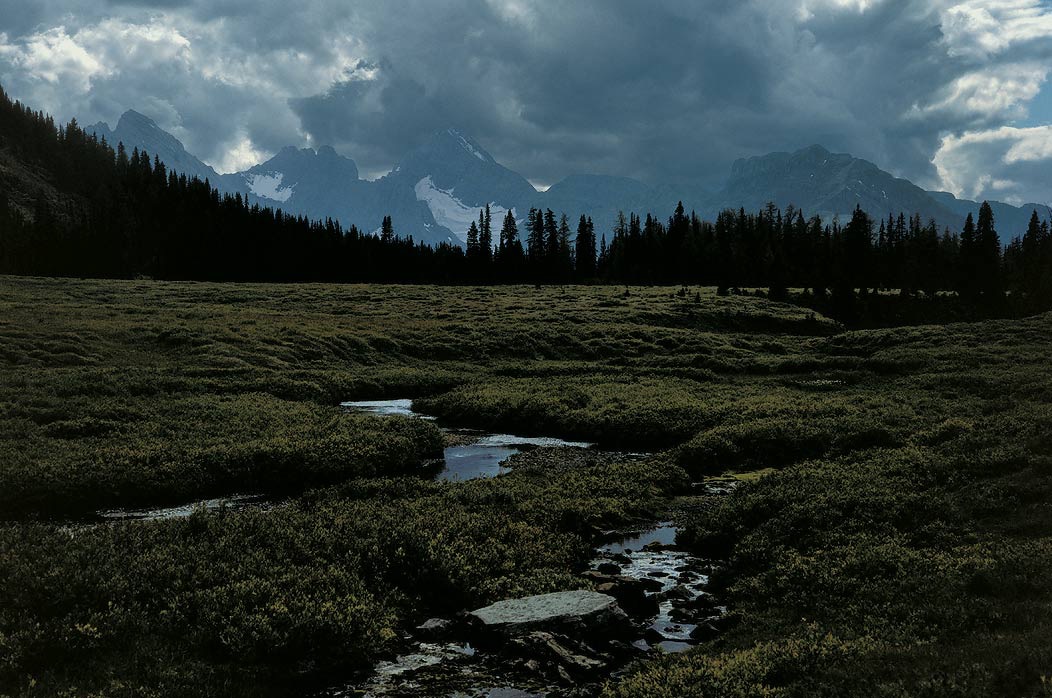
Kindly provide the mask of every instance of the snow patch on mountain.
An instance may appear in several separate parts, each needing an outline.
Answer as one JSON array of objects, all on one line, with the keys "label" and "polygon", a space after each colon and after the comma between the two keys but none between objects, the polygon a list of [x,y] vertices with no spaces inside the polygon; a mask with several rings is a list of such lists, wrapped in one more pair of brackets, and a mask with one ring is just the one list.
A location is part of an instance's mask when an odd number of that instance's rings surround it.
[{"label": "snow patch on mountain", "polygon": [[[437,224],[449,230],[462,242],[466,241],[467,232],[472,222],[478,220],[479,210],[485,206],[469,206],[455,197],[453,190],[444,190],[436,187],[430,175],[418,181],[414,188],[417,200],[425,203],[430,210]],[[495,236],[501,222],[508,210],[491,202],[490,207]]]},{"label": "snow patch on mountain", "polygon": [[282,186],[284,174],[279,172],[272,172],[263,174],[253,174],[246,177],[251,192],[257,196],[284,203],[293,195],[295,184],[288,186]]},{"label": "snow patch on mountain", "polygon": [[448,132],[451,136],[455,137],[466,150],[480,160],[486,163],[487,159],[486,156],[459,132],[454,129],[450,129]]}]

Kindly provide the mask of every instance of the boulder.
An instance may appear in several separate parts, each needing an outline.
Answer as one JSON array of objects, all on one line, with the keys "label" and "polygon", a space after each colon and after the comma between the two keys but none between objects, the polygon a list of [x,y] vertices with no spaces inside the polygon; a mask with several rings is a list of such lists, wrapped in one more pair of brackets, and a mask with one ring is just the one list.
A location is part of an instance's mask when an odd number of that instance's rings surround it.
[{"label": "boulder", "polygon": [[453,622],[449,620],[440,618],[431,618],[415,628],[413,634],[415,637],[425,640],[438,640],[448,638],[454,627]]},{"label": "boulder", "polygon": [[622,571],[620,566],[612,562],[604,562],[597,565],[597,570],[603,574],[612,575],[620,575]]},{"label": "boulder", "polygon": [[670,600],[688,601],[698,594],[684,585],[679,585],[662,594],[664,598]]},{"label": "boulder", "polygon": [[712,622],[703,622],[696,627],[691,633],[690,636],[693,641],[701,642],[709,640],[717,636],[720,631]]},{"label": "boulder", "polygon": [[659,580],[647,577],[639,580],[645,591],[652,592],[661,592],[664,588],[664,584]]},{"label": "boulder", "polygon": [[606,663],[601,659],[595,656],[590,656],[588,649],[581,647],[576,647],[566,639],[544,631],[533,631],[517,642],[534,657],[545,657],[548,661],[564,668],[572,675],[583,675],[600,671],[606,667]]},{"label": "boulder", "polygon": [[711,595],[705,594],[700,594],[693,599],[689,604],[690,608],[697,612],[701,612],[713,614],[715,613],[718,607],[718,603]]},{"label": "boulder", "polygon": [[641,550],[645,552],[653,552],[674,551],[678,549],[675,544],[667,544],[655,541],[642,546]]},{"label": "boulder", "polygon": [[485,634],[504,636],[521,636],[536,630],[555,630],[571,635],[584,636],[627,632],[631,626],[628,618],[613,596],[592,591],[578,590],[537,595],[501,601],[469,613],[477,625]]},{"label": "boulder", "polygon": [[596,591],[613,596],[617,601],[620,607],[631,616],[645,616],[655,614],[658,608],[657,599],[647,595],[646,588],[641,580],[625,576],[613,576],[608,579],[610,580],[596,585]]}]

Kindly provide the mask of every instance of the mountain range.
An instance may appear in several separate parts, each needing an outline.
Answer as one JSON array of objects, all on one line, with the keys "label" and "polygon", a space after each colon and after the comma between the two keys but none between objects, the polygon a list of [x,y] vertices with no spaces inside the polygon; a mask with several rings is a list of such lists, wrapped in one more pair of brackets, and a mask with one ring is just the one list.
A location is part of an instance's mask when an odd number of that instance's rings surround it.
[{"label": "mountain range", "polygon": [[[857,204],[878,219],[902,212],[936,220],[940,226],[959,230],[968,213],[976,214],[980,204],[943,192],[927,191],[905,179],[895,177],[870,162],[815,145],[793,152],[779,152],[735,161],[725,186],[715,193],[679,191],[670,186],[652,186],[628,177],[581,174],[569,176],[540,192],[521,175],[501,165],[472,137],[453,128],[437,132],[423,145],[407,153],[390,173],[376,180],[361,179],[355,162],[326,146],[318,149],[286,147],[267,161],[242,172],[222,175],[187,151],[181,142],[142,114],[128,110],[113,129],[101,122],[86,129],[114,144],[121,141],[129,151],[136,147],[158,157],[172,170],[206,179],[223,192],[241,194],[253,202],[318,219],[332,218],[370,232],[378,230],[384,215],[391,215],[398,234],[429,243],[463,244],[469,225],[488,202],[496,221],[511,209],[520,221],[531,206],[567,213],[573,222],[581,214],[592,216],[599,234],[610,232],[620,211],[667,216],[679,201],[710,221],[724,208],[758,210],[771,201],[783,208],[791,204],[810,215],[849,217]],[[1048,218],[1048,208],[1039,204],[1019,206],[991,201],[1002,240],[1023,233],[1033,210]]]}]

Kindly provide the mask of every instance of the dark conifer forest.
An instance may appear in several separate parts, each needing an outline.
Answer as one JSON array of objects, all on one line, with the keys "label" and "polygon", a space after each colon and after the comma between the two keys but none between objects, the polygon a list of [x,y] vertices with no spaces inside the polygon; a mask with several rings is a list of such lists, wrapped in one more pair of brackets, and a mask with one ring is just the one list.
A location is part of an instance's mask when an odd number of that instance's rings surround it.
[{"label": "dark conifer forest", "polygon": [[766,288],[772,298],[788,298],[789,289],[803,289],[817,299],[853,297],[888,289],[905,296],[935,297],[939,292],[956,292],[963,301],[992,306],[1010,292],[1030,309],[1048,307],[1052,299],[1052,241],[1047,220],[1034,211],[1026,234],[1000,237],[990,206],[984,203],[976,220],[969,216],[961,231],[944,229],[907,212],[876,221],[858,207],[848,221],[822,219],[790,206],[783,211],[771,204],[759,211],[727,210],[710,222],[679,206],[667,219],[623,213],[612,231],[597,231],[590,218],[581,216],[573,236],[568,216],[547,209],[526,211],[523,226],[509,212],[496,232],[487,206],[467,233],[466,250],[447,244],[432,247],[400,233],[389,215],[377,233],[342,227],[337,220],[316,221],[250,203],[239,194],[221,194],[209,183],[171,172],[156,157],[90,136],[73,121],[60,128],[50,117],[0,94],[0,143],[13,157],[42,173],[61,195],[27,192],[21,206],[0,190],[0,272],[27,275],[250,281],[324,281],[343,282],[696,284],[717,286],[722,293],[741,288]]}]

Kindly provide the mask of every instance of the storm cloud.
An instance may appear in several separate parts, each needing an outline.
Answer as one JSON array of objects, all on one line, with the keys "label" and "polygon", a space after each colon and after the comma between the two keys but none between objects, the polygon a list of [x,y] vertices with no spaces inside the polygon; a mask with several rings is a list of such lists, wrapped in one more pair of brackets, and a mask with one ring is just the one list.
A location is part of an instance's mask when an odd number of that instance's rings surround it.
[{"label": "storm cloud", "polygon": [[247,167],[287,145],[331,145],[356,160],[365,175],[378,176],[434,130],[453,126],[470,133],[501,162],[543,185],[580,171],[628,175],[650,181],[717,187],[737,157],[818,144],[869,159],[926,187],[1014,201],[1048,201],[1052,160],[1052,114],[1042,93],[1052,62],[1052,7],[1044,0],[798,0],[775,3],[758,0],[545,1],[535,0],[391,0],[385,3],[321,0],[292,8],[282,0],[149,0],[93,3],[90,10],[75,0],[0,0],[0,82],[12,95],[66,119],[114,121],[128,107],[144,112],[187,144],[187,148],[224,172]]}]

